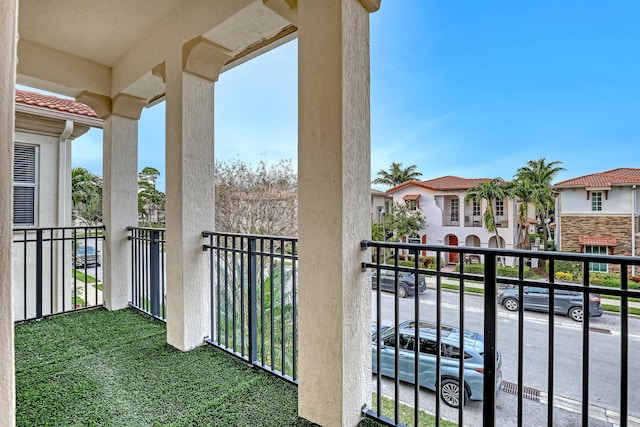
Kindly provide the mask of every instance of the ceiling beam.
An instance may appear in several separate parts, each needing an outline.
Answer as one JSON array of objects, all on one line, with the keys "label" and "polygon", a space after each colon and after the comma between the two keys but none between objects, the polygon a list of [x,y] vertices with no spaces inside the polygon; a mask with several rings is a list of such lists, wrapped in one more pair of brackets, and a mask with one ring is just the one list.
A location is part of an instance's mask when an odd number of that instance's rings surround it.
[{"label": "ceiling beam", "polygon": [[111,69],[105,66],[65,52],[49,48],[25,39],[20,39],[18,45],[17,82],[22,84],[72,97],[75,97],[83,91],[88,91],[109,96],[111,86]]}]

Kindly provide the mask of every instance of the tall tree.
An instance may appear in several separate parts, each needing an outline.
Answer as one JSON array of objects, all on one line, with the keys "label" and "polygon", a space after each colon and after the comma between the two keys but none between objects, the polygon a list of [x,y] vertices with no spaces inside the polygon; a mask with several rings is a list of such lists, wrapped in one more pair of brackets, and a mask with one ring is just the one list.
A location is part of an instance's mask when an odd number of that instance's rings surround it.
[{"label": "tall tree", "polygon": [[536,214],[539,219],[542,226],[545,246],[549,238],[549,231],[547,225],[547,220],[552,218],[555,205],[555,199],[553,196],[551,182],[560,171],[565,170],[559,165],[563,162],[557,161],[547,162],[545,158],[539,158],[541,159],[528,161],[526,165],[518,169],[515,176],[514,183],[521,186],[526,185],[530,187],[531,199],[536,208]]},{"label": "tall tree", "polygon": [[138,176],[138,207],[139,221],[142,226],[156,226],[163,227],[165,223],[165,194],[156,188],[157,179],[161,174],[159,170],[152,167],[144,167]]},{"label": "tall tree", "polygon": [[465,203],[471,200],[479,202],[483,200],[486,202],[486,207],[482,216],[483,220],[483,227],[489,232],[495,234],[498,247],[500,247],[501,241],[496,223],[495,206],[496,200],[501,200],[508,196],[508,188],[507,183],[500,178],[495,178],[491,180],[483,182],[474,187],[468,189],[465,198]]},{"label": "tall tree", "polygon": [[423,175],[419,171],[418,173],[416,165],[411,165],[405,168],[403,168],[401,163],[392,162],[388,172],[382,169],[377,172],[377,178],[372,181],[373,184],[378,184],[390,186],[395,186],[408,181],[415,180]]},{"label": "tall tree", "polygon": [[251,165],[239,160],[233,160],[225,162],[216,162],[216,185],[215,189],[216,205],[216,230],[226,232],[296,236],[297,232],[297,177],[290,160],[282,160],[276,164],[268,166],[265,162],[261,162],[254,170]]},{"label": "tall tree", "polygon": [[[383,224],[384,223],[385,234],[392,234],[391,241],[400,241],[404,236],[411,237],[416,235],[425,227],[425,218],[421,210],[411,210],[404,204],[395,202],[392,207],[391,211],[384,216]],[[378,233],[374,238],[379,235]]]},{"label": "tall tree", "polygon": [[81,167],[72,168],[71,176],[72,196],[72,214],[74,220],[79,220],[88,225],[96,225],[102,221],[102,178]]}]

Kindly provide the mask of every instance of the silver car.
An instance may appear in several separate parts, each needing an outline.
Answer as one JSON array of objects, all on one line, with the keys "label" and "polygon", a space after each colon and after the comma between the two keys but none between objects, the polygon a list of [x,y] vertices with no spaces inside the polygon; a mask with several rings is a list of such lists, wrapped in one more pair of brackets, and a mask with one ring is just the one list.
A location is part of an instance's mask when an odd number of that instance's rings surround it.
[{"label": "silver car", "polygon": [[[405,321],[398,326],[399,341],[397,345],[399,354],[396,354],[396,327],[382,327],[378,346],[376,325],[372,327],[372,342],[373,372],[389,377],[395,378],[395,358],[399,357],[399,369],[398,376],[400,380],[416,384],[415,373],[416,358],[415,348],[416,326],[415,321]],[[460,407],[460,383],[459,379],[460,353],[460,336],[462,331],[458,328],[442,325],[441,333],[440,395],[445,404],[454,407]],[[484,363],[484,337],[478,333],[465,330],[463,334],[464,344],[464,395],[463,406],[469,400],[483,400]],[[437,339],[437,325],[420,321],[419,326],[419,386],[436,391],[436,368],[438,348]],[[500,389],[502,378],[502,357],[497,351],[496,370],[496,394]],[[380,351],[380,368],[377,363],[377,351]]]},{"label": "silver car", "polygon": [[94,246],[78,246],[75,251],[75,257],[74,263],[75,267],[82,267],[92,265],[101,266],[100,258],[100,254]]},{"label": "silver car", "polygon": [[[583,310],[583,293],[581,292],[556,289],[554,292],[554,312],[558,314],[566,315],[575,321],[582,322],[584,317]],[[529,310],[547,312],[549,311],[549,289],[541,287],[525,287],[523,291],[524,295],[524,299],[523,308]],[[507,289],[500,289],[498,292],[498,303],[504,306],[506,310],[513,311],[518,310],[520,304],[518,287]],[[591,317],[595,317],[602,316],[603,312],[601,305],[601,297],[597,294],[589,293],[589,313]]]}]

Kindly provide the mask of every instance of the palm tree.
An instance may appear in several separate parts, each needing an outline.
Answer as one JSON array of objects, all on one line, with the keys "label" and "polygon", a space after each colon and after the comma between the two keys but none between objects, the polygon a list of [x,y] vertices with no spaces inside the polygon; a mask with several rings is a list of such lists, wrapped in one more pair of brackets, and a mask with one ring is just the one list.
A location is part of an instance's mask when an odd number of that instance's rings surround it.
[{"label": "palm tree", "polygon": [[73,212],[76,217],[81,219],[88,224],[94,224],[101,221],[102,217],[101,213],[102,193],[102,178],[81,167],[72,168],[71,179]]},{"label": "palm tree", "polygon": [[508,188],[505,182],[500,178],[495,178],[491,180],[483,182],[476,186],[469,189],[465,197],[465,203],[471,200],[478,201],[486,200],[486,208],[482,216],[483,220],[483,225],[486,230],[491,233],[495,233],[497,243],[500,248],[500,240],[494,209],[494,204],[496,200],[501,200],[508,196]]},{"label": "palm tree", "polygon": [[546,226],[547,219],[553,213],[555,202],[551,188],[551,183],[557,173],[565,169],[559,166],[563,162],[557,161],[547,162],[545,158],[539,158],[541,159],[528,161],[526,166],[519,168],[515,176],[515,185],[523,185],[524,181],[528,181],[531,195],[530,199],[536,207],[536,214],[543,226],[543,234],[546,250],[546,243],[549,237],[549,232]]},{"label": "palm tree", "polygon": [[372,181],[373,184],[380,184],[390,186],[395,186],[408,181],[415,180],[423,175],[419,171],[418,173],[416,165],[411,165],[406,168],[402,168],[402,163],[392,162],[388,172],[382,169],[377,172],[377,178]]},{"label": "palm tree", "polygon": [[518,224],[517,225],[517,241],[516,248],[523,249],[529,249],[530,245],[527,230],[529,204],[534,202],[537,196],[537,187],[530,181],[525,179],[523,180],[514,181],[508,188],[509,196],[518,202],[517,209]]}]

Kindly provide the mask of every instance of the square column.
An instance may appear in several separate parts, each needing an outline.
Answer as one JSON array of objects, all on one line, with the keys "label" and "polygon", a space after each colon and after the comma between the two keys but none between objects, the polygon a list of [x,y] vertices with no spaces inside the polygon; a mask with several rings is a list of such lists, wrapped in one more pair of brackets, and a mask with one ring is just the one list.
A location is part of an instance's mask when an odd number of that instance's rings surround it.
[{"label": "square column", "polygon": [[369,276],[361,271],[361,263],[369,253],[360,250],[360,241],[370,237],[370,117],[369,94],[369,11],[357,0],[298,1],[299,55],[299,248],[299,415],[323,426],[355,426],[361,418],[361,407],[371,401],[371,304]]},{"label": "square column", "polygon": [[138,225],[138,118],[131,118],[112,114],[105,118],[103,132],[103,222],[106,228],[102,254],[104,290],[103,296],[106,308],[110,310],[126,308],[131,300],[132,256],[127,227]]},{"label": "square column", "polygon": [[181,54],[167,60],[163,70],[166,86],[166,151],[167,177],[166,198],[167,250],[167,342],[180,350],[186,351],[203,344],[205,336],[210,336],[211,309],[210,304],[210,269],[208,253],[202,250],[202,231],[215,229],[214,124],[214,83],[222,66],[229,56],[220,48],[203,39],[195,39],[184,45]]},{"label": "square column", "polygon": [[15,394],[14,326],[12,288],[12,268],[13,174],[14,130],[15,94],[18,6],[17,0],[0,0],[0,71],[0,425],[10,427],[15,426],[16,401]]}]

